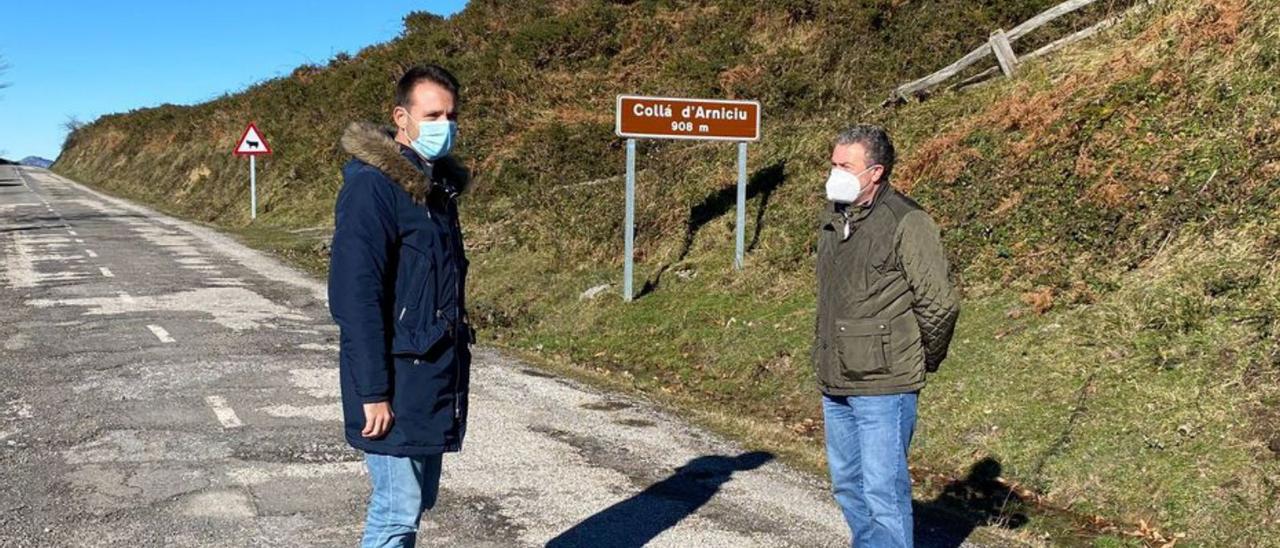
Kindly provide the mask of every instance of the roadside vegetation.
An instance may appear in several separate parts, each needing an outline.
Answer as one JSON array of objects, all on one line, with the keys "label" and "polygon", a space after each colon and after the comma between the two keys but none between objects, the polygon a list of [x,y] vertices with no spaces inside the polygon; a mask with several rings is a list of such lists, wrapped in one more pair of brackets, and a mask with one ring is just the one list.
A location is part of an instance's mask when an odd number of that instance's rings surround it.
[{"label": "roadside vegetation", "polygon": [[[72,132],[54,170],[114,193],[218,226],[321,274],[343,156],[335,143],[346,122],[385,119],[395,78],[405,66],[440,59],[464,80],[462,152],[477,177],[463,210],[474,275],[471,313],[487,342],[512,349],[552,368],[649,395],[756,446],[821,471],[821,416],[809,360],[814,308],[813,243],[831,134],[853,120],[889,126],[901,154],[894,182],[931,212],[940,225],[965,305],[951,356],[922,395],[921,424],[912,453],[923,500],[941,500],[979,524],[1003,525],[1023,539],[1058,544],[1276,546],[1280,517],[1280,77],[1280,5],[1264,0],[1161,0],[1093,39],[1021,68],[1018,76],[891,109],[877,107],[894,86],[945,65],[985,40],[990,29],[1008,28],[1057,3],[1053,0],[971,1],[578,1],[518,2],[475,0],[450,20],[412,13],[401,37],[201,105],[159,107],[103,117]],[[612,134],[614,96],[620,92],[759,99],[764,104],[764,139],[751,147],[746,269],[732,269],[735,151],[729,145],[642,142],[638,165],[637,301],[620,299],[623,142]],[[247,165],[229,154],[246,121],[262,128],[276,155],[259,162],[260,217],[248,222]],[[1018,45],[1025,50],[1129,6],[1101,2]],[[581,294],[604,283],[611,287],[592,299]]]}]

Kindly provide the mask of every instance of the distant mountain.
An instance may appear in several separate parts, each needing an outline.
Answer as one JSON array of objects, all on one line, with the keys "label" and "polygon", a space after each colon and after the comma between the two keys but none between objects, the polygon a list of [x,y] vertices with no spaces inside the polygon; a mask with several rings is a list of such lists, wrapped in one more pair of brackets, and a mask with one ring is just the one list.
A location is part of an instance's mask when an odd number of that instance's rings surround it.
[{"label": "distant mountain", "polygon": [[5,158],[1,157],[0,158],[0,165],[9,165],[16,164],[16,162],[14,162]]},{"label": "distant mountain", "polygon": [[50,167],[54,162],[51,160],[36,156],[29,156],[24,158],[19,162],[21,165],[44,168]]}]

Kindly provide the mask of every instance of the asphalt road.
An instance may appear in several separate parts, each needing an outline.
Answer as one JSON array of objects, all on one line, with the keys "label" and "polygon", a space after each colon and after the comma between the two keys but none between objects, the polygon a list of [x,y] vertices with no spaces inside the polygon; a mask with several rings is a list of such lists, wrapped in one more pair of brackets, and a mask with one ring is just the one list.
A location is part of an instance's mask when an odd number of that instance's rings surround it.
[{"label": "asphalt road", "polygon": [[[338,407],[337,330],[328,316],[323,284],[216,233],[95,192],[41,169],[0,168],[0,389],[0,545],[353,545],[360,534],[369,489],[360,454],[343,443]],[[822,483],[757,453],[749,453],[637,401],[550,376],[495,351],[477,351],[470,432],[463,452],[445,457],[442,498],[422,523],[420,544],[513,547],[520,545],[670,545],[674,547],[815,547],[847,544],[845,525]]]},{"label": "asphalt road", "polygon": [[[352,546],[360,535],[368,486],[360,455],[342,441],[336,362],[336,331],[327,312],[324,285],[216,232],[93,192],[44,169],[0,167],[0,453],[0,546]],[[469,435],[463,453],[445,456],[440,504],[423,521],[420,546],[848,546],[847,530],[823,482],[683,423],[639,400],[600,391],[538,371],[494,350],[476,351]]]}]

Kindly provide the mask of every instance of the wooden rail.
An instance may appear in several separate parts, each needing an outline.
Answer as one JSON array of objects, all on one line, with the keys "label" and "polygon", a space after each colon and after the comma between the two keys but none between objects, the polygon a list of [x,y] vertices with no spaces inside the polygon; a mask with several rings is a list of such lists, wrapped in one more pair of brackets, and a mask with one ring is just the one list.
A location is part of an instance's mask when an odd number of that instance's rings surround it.
[{"label": "wooden rail", "polygon": [[1114,25],[1119,16],[1114,16],[1092,26],[1051,43],[1019,59],[1012,48],[1012,44],[1029,33],[1063,16],[1076,11],[1096,2],[1098,0],[1069,0],[1043,12],[1007,31],[1000,29],[992,32],[988,41],[951,64],[925,77],[899,86],[881,106],[902,102],[913,97],[922,97],[930,89],[954,77],[964,70],[991,55],[996,57],[997,65],[964,81],[962,85],[988,77],[998,70],[1010,77],[1014,74],[1020,61],[1041,56],[1076,41],[1089,37],[1107,27]]}]

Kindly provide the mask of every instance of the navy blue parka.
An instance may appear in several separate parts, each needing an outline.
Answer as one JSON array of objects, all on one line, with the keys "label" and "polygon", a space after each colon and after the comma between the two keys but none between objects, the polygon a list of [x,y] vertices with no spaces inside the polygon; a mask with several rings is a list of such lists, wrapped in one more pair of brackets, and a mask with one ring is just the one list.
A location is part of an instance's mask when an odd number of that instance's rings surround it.
[{"label": "navy blue parka", "polygon": [[[467,182],[466,172],[449,158],[427,162],[413,150],[394,141],[389,130],[372,124],[356,123],[346,129],[341,146],[354,157],[343,167],[343,185],[336,203],[329,278],[330,310],[340,329],[340,374],[346,441],[355,448],[369,452],[399,456],[420,456],[460,450],[465,434],[469,383],[471,330],[465,316],[465,282],[467,270],[456,199]],[[365,424],[363,404],[389,400],[395,420],[382,438],[370,439],[360,436]]]}]

